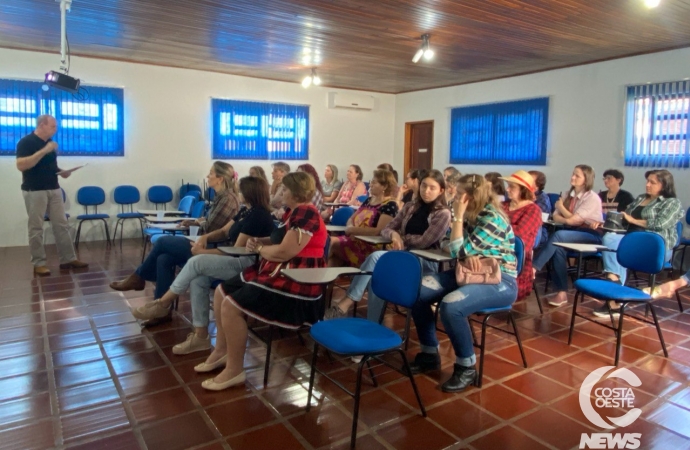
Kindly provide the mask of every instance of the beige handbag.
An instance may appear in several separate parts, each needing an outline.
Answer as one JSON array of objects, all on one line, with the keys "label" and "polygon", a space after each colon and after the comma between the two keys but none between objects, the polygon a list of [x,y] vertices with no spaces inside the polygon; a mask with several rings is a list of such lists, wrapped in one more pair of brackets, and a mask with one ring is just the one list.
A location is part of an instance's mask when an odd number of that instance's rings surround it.
[{"label": "beige handbag", "polygon": [[499,284],[501,280],[501,271],[497,260],[493,258],[481,258],[480,260],[481,266],[479,271],[473,271],[467,266],[465,261],[458,261],[456,267],[456,281],[459,286],[471,284],[485,284],[492,285]]}]

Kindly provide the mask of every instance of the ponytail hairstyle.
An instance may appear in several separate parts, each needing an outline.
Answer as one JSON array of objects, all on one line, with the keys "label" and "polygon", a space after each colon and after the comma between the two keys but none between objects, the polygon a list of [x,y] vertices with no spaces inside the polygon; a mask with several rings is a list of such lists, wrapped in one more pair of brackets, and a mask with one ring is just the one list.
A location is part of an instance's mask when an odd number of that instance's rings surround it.
[{"label": "ponytail hairstyle", "polygon": [[222,161],[215,161],[212,167],[217,176],[222,177],[223,181],[224,188],[233,193],[237,195],[239,191],[237,186],[236,179],[236,174],[232,165]]},{"label": "ponytail hairstyle", "polygon": [[498,214],[502,215],[507,220],[508,220],[501,206],[495,197],[491,182],[486,180],[484,176],[477,174],[468,174],[461,177],[457,184],[457,196],[464,194],[468,195],[469,200],[467,208],[465,212],[464,219],[470,226],[475,226],[477,217],[488,205],[492,205]]},{"label": "ponytail hairstyle", "polygon": [[[591,191],[594,185],[595,172],[591,166],[587,165],[576,165],[574,169],[579,169],[582,171],[585,178],[584,192]],[[572,185],[569,190],[566,198],[563,203],[564,207],[569,209],[571,202],[574,197],[574,191],[575,189]]]}]

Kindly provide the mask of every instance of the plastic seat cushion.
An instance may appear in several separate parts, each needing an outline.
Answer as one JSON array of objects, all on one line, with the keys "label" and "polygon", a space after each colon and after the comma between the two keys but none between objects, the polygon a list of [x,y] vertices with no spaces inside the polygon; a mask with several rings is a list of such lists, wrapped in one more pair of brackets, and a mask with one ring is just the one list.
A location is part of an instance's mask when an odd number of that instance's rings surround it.
[{"label": "plastic seat cushion", "polygon": [[636,288],[626,286],[622,286],[616,283],[610,281],[597,279],[580,279],[575,282],[576,289],[584,294],[599,300],[630,301],[644,302],[652,299],[650,295]]},{"label": "plastic seat cushion", "polygon": [[332,351],[344,355],[375,354],[399,347],[402,343],[401,337],[392,330],[369,320],[358,318],[341,318],[316,323],[311,327],[310,334],[317,342]]},{"label": "plastic seat cushion", "polygon": [[144,218],[144,215],[140,213],[134,212],[130,212],[126,213],[119,213],[117,214],[117,218],[125,219],[134,218]]},{"label": "plastic seat cushion", "polygon": [[98,213],[100,214],[85,214],[77,216],[78,221],[79,220],[89,220],[104,219],[108,219],[111,217],[107,214],[102,214]]},{"label": "plastic seat cushion", "polygon": [[488,308],[476,312],[473,314],[480,315],[485,315],[499,313],[504,312],[508,312],[512,310],[512,305],[506,307]]},{"label": "plastic seat cushion", "polygon": [[145,228],[144,231],[145,234],[151,236],[160,235],[158,234],[163,234],[163,230],[162,229],[154,228]]}]

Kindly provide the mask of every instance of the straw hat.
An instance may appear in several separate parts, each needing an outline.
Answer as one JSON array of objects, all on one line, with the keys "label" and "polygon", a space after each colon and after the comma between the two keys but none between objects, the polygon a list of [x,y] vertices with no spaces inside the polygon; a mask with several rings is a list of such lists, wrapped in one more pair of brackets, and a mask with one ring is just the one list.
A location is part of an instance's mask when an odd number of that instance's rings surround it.
[{"label": "straw hat", "polygon": [[520,185],[526,188],[532,192],[536,192],[536,185],[534,179],[528,172],[523,170],[519,170],[508,177],[498,177],[502,180]]}]

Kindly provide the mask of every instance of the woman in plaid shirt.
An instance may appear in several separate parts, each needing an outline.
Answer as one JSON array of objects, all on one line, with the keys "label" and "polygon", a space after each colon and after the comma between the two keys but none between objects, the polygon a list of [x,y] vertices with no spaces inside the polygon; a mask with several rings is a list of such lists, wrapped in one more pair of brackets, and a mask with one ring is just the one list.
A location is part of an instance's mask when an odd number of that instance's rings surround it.
[{"label": "woman in plaid shirt", "polygon": [[[676,196],[673,175],[667,170],[652,170],[645,173],[646,183],[646,193],[639,196],[628,206],[623,214],[628,224],[627,232],[646,231],[657,233],[664,238],[666,247],[666,261],[670,260],[673,248],[678,240],[676,225],[682,218],[684,214],[680,200]],[[615,233],[606,233],[603,238],[603,244],[614,252],[602,252],[605,276],[610,280],[625,285],[627,270],[618,263],[615,251],[624,235]],[[609,310],[605,305],[592,311],[594,315],[602,317],[609,317]],[[614,302],[610,302],[611,310],[614,315],[619,315],[619,309]],[[601,223],[593,224],[593,228],[601,227]]]},{"label": "woman in plaid shirt", "polygon": [[[407,203],[392,221],[381,232],[381,236],[391,239],[390,249],[394,250],[438,248],[441,240],[445,235],[450,223],[451,215],[447,207],[444,194],[445,186],[445,181],[441,172],[437,170],[429,170],[420,183],[419,194],[415,200]],[[384,310],[385,302],[374,295],[370,288],[370,276],[358,276],[354,277],[345,297],[326,311],[325,319],[329,319],[346,316],[350,306],[363,297],[364,292],[368,290],[368,298],[367,319],[378,322]],[[361,267],[363,271],[373,271],[376,262],[386,251],[376,251],[368,255]],[[433,272],[437,271],[437,265],[420,258],[424,272]]]},{"label": "woman in plaid shirt", "polygon": [[471,174],[462,177],[458,184],[458,194],[453,204],[454,214],[449,248],[452,255],[465,262],[474,270],[478,270],[482,258],[496,258],[501,270],[501,280],[499,284],[469,284],[458,287],[454,270],[423,277],[419,300],[411,309],[421,346],[421,352],[417,354],[411,366],[413,373],[420,373],[440,368],[434,313],[431,308],[432,303],[440,302],[440,315],[456,355],[456,361],[453,374],[440,388],[445,392],[460,392],[475,381],[476,375],[475,366],[476,362],[471,329],[467,319],[469,315],[486,308],[506,307],[516,300],[518,291],[517,276],[517,262],[515,252],[515,237],[507,217],[492,191],[492,184],[481,175]]}]

